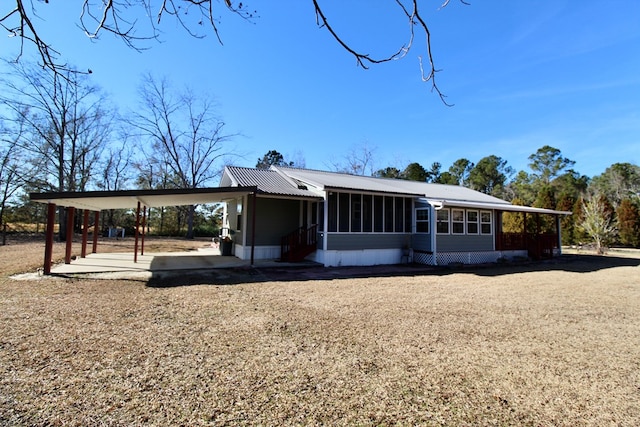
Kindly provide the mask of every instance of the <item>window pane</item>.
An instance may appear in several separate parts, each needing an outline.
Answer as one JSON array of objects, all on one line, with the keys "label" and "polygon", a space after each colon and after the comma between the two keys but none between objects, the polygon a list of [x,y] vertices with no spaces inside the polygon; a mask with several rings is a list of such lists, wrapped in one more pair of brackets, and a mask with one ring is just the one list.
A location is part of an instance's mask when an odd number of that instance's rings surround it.
[{"label": "window pane", "polygon": [[481,227],[481,233],[484,234],[490,234],[492,233],[492,229],[491,212],[485,211],[484,211],[480,213]]},{"label": "window pane", "polygon": [[374,232],[383,232],[383,227],[384,221],[383,223],[384,216],[383,211],[384,213],[383,200],[384,202],[383,196],[374,196]]},{"label": "window pane", "polygon": [[449,211],[445,209],[442,209],[437,211],[437,233],[446,234],[450,233],[449,232]]},{"label": "window pane", "polygon": [[417,222],[416,225],[416,232],[421,233],[429,233],[429,226],[428,222]]},{"label": "window pane", "polygon": [[478,212],[476,211],[467,211],[467,233],[470,234],[478,234]]},{"label": "window pane", "polygon": [[340,232],[349,232],[350,218],[349,214],[350,208],[349,198],[349,193],[339,193],[339,220],[338,227]]},{"label": "window pane", "polygon": [[456,209],[451,209],[452,233],[454,234],[464,234],[464,210]]},{"label": "window pane", "polygon": [[416,221],[416,233],[429,233],[429,209],[422,208],[422,209],[415,209]]},{"label": "window pane", "polygon": [[393,232],[394,219],[393,215],[394,209],[393,197],[384,197],[385,202],[384,218],[385,228],[384,232]]},{"label": "window pane", "polygon": [[362,198],[363,227],[363,232],[371,232],[373,223],[373,211],[372,207],[373,199],[371,195],[363,195]]}]

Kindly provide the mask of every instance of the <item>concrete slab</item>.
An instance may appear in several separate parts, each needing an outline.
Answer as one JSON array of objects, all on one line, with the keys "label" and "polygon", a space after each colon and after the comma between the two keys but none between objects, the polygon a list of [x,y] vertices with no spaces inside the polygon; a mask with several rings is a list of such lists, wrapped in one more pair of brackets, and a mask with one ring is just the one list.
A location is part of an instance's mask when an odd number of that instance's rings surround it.
[{"label": "concrete slab", "polygon": [[[90,254],[85,258],[77,258],[69,264],[59,264],[52,266],[51,273],[61,275],[126,272],[135,273],[166,271],[218,269],[245,267],[251,266],[250,260],[242,260],[234,256],[221,256],[218,248],[201,248],[196,251],[178,252],[147,253],[143,255],[138,255],[136,264],[133,260],[133,253],[104,253]],[[300,266],[300,263],[293,264],[280,262],[275,260],[262,260],[254,262],[255,267],[271,267]]]},{"label": "concrete slab", "polygon": [[179,252],[148,253],[138,256],[135,264],[133,253],[104,253],[90,254],[85,258],[77,258],[69,264],[60,264],[53,266],[51,272],[55,274],[78,274],[112,272],[132,272],[176,270],[187,270],[237,267],[251,264],[247,261],[244,261],[232,256],[221,256],[219,250],[214,248],[198,250],[199,251]]}]

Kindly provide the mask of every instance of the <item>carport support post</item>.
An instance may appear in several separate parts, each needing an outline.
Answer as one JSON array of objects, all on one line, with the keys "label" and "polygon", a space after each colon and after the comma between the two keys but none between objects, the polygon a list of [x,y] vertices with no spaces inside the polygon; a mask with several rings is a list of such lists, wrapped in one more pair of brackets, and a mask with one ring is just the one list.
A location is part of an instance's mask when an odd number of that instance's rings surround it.
[{"label": "carport support post", "polygon": [[93,236],[92,253],[97,253],[97,247],[98,239],[99,227],[100,211],[95,211],[94,214],[94,225]]},{"label": "carport support post", "polygon": [[562,253],[562,245],[561,230],[561,226],[560,215],[554,215],[555,217],[555,221],[557,238],[558,254],[561,255]]},{"label": "carport support post", "polygon": [[45,275],[51,274],[52,255],[54,234],[54,230],[56,210],[56,205],[53,203],[47,203],[47,218],[45,242],[45,250],[43,271]]},{"label": "carport support post", "polygon": [[72,241],[74,232],[73,228],[74,224],[74,220],[75,208],[71,206],[67,208],[66,239],[65,260],[65,264],[70,264],[71,260],[72,245]]},{"label": "carport support post", "polygon": [[254,191],[252,194],[252,221],[251,244],[251,251],[250,262],[253,267],[254,261],[255,242],[256,224],[256,216],[257,196],[257,192]]},{"label": "carport support post", "polygon": [[136,217],[135,226],[134,237],[135,235],[134,252],[134,263],[137,263],[138,247],[139,228],[140,222],[140,210],[141,206],[139,200],[137,203]]},{"label": "carport support post", "polygon": [[88,235],[89,210],[85,209],[83,211],[83,222],[82,241],[81,254],[81,258],[85,258],[86,256],[87,239]]},{"label": "carport support post", "polygon": [[143,209],[142,225],[141,242],[141,255],[144,255],[144,247],[145,237],[146,217],[146,206],[144,206]]}]

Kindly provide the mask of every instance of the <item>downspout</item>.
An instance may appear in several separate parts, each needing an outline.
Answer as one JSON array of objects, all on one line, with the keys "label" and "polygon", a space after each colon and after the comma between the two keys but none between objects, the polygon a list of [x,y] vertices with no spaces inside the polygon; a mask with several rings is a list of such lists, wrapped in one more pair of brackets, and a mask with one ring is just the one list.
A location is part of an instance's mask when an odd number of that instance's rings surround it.
[{"label": "downspout", "polygon": [[326,191],[324,192],[323,215],[323,220],[322,247],[324,254],[324,259],[323,264],[326,268],[327,265],[326,260],[327,256],[328,240],[328,200],[328,195]]},{"label": "downspout", "polygon": [[443,208],[443,202],[430,202],[432,209],[432,214],[430,217],[431,242],[431,246],[433,258],[433,265],[438,266],[437,257],[437,240],[436,236],[437,232],[437,212]]}]

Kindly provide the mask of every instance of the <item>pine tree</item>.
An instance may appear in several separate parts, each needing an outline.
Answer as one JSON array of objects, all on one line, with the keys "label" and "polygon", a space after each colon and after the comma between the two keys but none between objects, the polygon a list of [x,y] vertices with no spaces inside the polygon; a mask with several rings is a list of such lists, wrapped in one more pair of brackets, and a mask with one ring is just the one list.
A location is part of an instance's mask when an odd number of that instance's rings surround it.
[{"label": "pine tree", "polygon": [[[574,212],[574,215],[563,215],[560,220],[561,228],[561,237],[563,245],[572,245],[577,243],[575,236],[575,221],[576,217]],[[556,209],[562,211],[572,211],[576,201],[573,197],[563,192],[559,197],[556,205]]]},{"label": "pine tree", "polygon": [[629,198],[622,199],[616,211],[617,215],[617,221],[620,243],[624,245],[635,247],[640,247],[640,212],[637,206],[636,207]]}]

